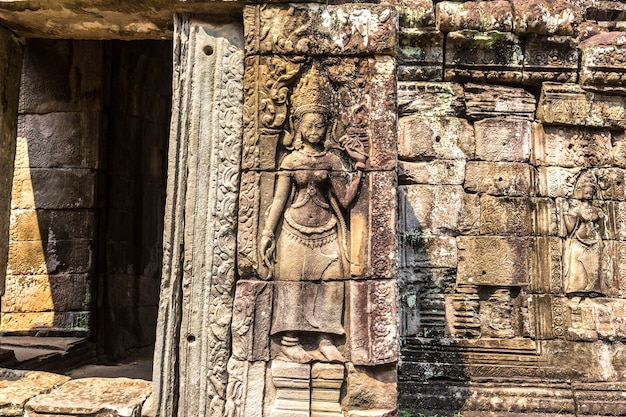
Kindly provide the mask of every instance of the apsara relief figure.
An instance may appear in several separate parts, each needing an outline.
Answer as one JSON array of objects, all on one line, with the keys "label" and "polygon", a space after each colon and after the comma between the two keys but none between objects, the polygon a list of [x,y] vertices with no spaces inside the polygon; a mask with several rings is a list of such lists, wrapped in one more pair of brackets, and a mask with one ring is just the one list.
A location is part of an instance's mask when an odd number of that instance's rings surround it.
[{"label": "apsara relief figure", "polygon": [[[294,362],[307,363],[312,361],[345,362],[333,339],[345,335],[342,323],[344,299],[344,279],[349,277],[348,237],[349,231],[342,210],[349,209],[358,194],[366,158],[363,146],[357,139],[333,137],[333,92],[327,77],[315,66],[303,75],[292,96],[291,124],[293,133],[284,139],[283,144],[287,152],[279,163],[273,201],[268,211],[260,243],[261,258],[269,270],[269,278],[275,280],[275,306],[271,332],[279,341],[281,358]],[[303,349],[302,336],[313,340],[311,349]]]},{"label": "apsara relief figure", "polygon": [[606,217],[601,208],[592,204],[598,187],[594,173],[588,170],[580,174],[575,186],[573,194],[574,202],[563,216],[568,235],[566,240],[563,259],[564,267],[565,294],[602,294],[601,272],[602,268],[601,256],[602,252],[602,239],[606,237]]}]

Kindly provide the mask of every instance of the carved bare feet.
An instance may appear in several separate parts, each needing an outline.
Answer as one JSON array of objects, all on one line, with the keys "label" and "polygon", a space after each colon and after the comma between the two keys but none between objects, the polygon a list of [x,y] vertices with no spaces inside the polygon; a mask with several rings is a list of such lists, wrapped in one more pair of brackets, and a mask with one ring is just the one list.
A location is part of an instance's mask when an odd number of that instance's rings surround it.
[{"label": "carved bare feet", "polygon": [[326,358],[328,362],[332,362],[343,363],[347,361],[339,351],[336,346],[333,345],[331,341],[326,338],[321,338],[319,345],[319,350],[322,354]]},{"label": "carved bare feet", "polygon": [[289,361],[297,363],[310,363],[315,359],[308,352],[303,349],[299,342],[299,338],[292,336],[283,336],[281,340],[280,354],[278,356]]}]

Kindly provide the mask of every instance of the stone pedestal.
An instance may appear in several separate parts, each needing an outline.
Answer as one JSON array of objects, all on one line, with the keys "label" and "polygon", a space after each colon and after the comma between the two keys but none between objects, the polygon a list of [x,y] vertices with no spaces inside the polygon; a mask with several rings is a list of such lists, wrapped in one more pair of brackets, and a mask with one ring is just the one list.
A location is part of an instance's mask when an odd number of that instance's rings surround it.
[{"label": "stone pedestal", "polygon": [[311,365],[307,364],[300,364],[279,360],[272,361],[271,370],[273,380],[276,391],[276,397],[269,417],[310,417],[311,401],[310,381],[311,371]]},{"label": "stone pedestal", "polygon": [[311,417],[342,417],[343,415],[340,404],[341,388],[343,384],[344,376],[344,364],[337,364],[317,363],[312,366],[312,371],[311,375],[312,379],[311,384],[312,388],[311,395]]}]

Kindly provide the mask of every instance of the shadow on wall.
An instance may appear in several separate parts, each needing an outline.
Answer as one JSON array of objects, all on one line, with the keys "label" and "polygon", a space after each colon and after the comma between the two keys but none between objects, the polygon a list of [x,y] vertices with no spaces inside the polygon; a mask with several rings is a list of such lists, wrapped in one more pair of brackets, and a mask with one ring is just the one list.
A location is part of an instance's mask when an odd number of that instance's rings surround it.
[{"label": "shadow on wall", "polygon": [[115,357],[123,357],[125,350],[150,346],[154,343],[161,268],[166,159],[171,99],[171,42],[143,41],[139,42],[47,40],[27,40],[22,73],[17,151],[12,201],[9,272],[7,279],[7,292],[2,301],[2,330],[20,334],[82,336],[97,333],[99,344]]},{"label": "shadow on wall", "polygon": [[[399,247],[400,257],[399,288],[401,324],[401,353],[398,389],[400,415],[418,414],[451,416],[461,410],[470,394],[467,375],[460,349],[451,336],[451,327],[446,318],[446,297],[452,297],[456,280],[456,269],[451,267],[456,260],[456,250],[446,251],[446,246],[451,245],[456,249],[456,238],[449,235],[434,235],[423,228],[416,216],[410,200],[408,186],[399,186]],[[454,332],[474,332],[476,323],[472,322],[473,314],[468,314],[468,321],[464,324],[456,319]],[[441,255],[441,259],[431,259],[431,252]],[[471,303],[464,299],[456,301],[471,307]],[[446,258],[455,257],[448,266]],[[436,244],[440,246],[439,250],[434,251]]]}]

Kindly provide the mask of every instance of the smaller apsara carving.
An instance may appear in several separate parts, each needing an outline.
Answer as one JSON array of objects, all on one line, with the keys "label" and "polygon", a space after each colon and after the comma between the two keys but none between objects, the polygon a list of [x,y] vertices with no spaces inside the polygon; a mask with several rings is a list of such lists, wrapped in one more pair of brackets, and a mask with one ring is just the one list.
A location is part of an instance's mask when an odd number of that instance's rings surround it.
[{"label": "smaller apsara carving", "polygon": [[579,176],[574,189],[573,200],[563,217],[567,232],[563,260],[564,274],[564,289],[566,294],[603,294],[602,283],[602,255],[603,239],[606,239],[606,215],[600,207],[592,205],[598,188],[598,182],[592,171],[586,169]]}]

